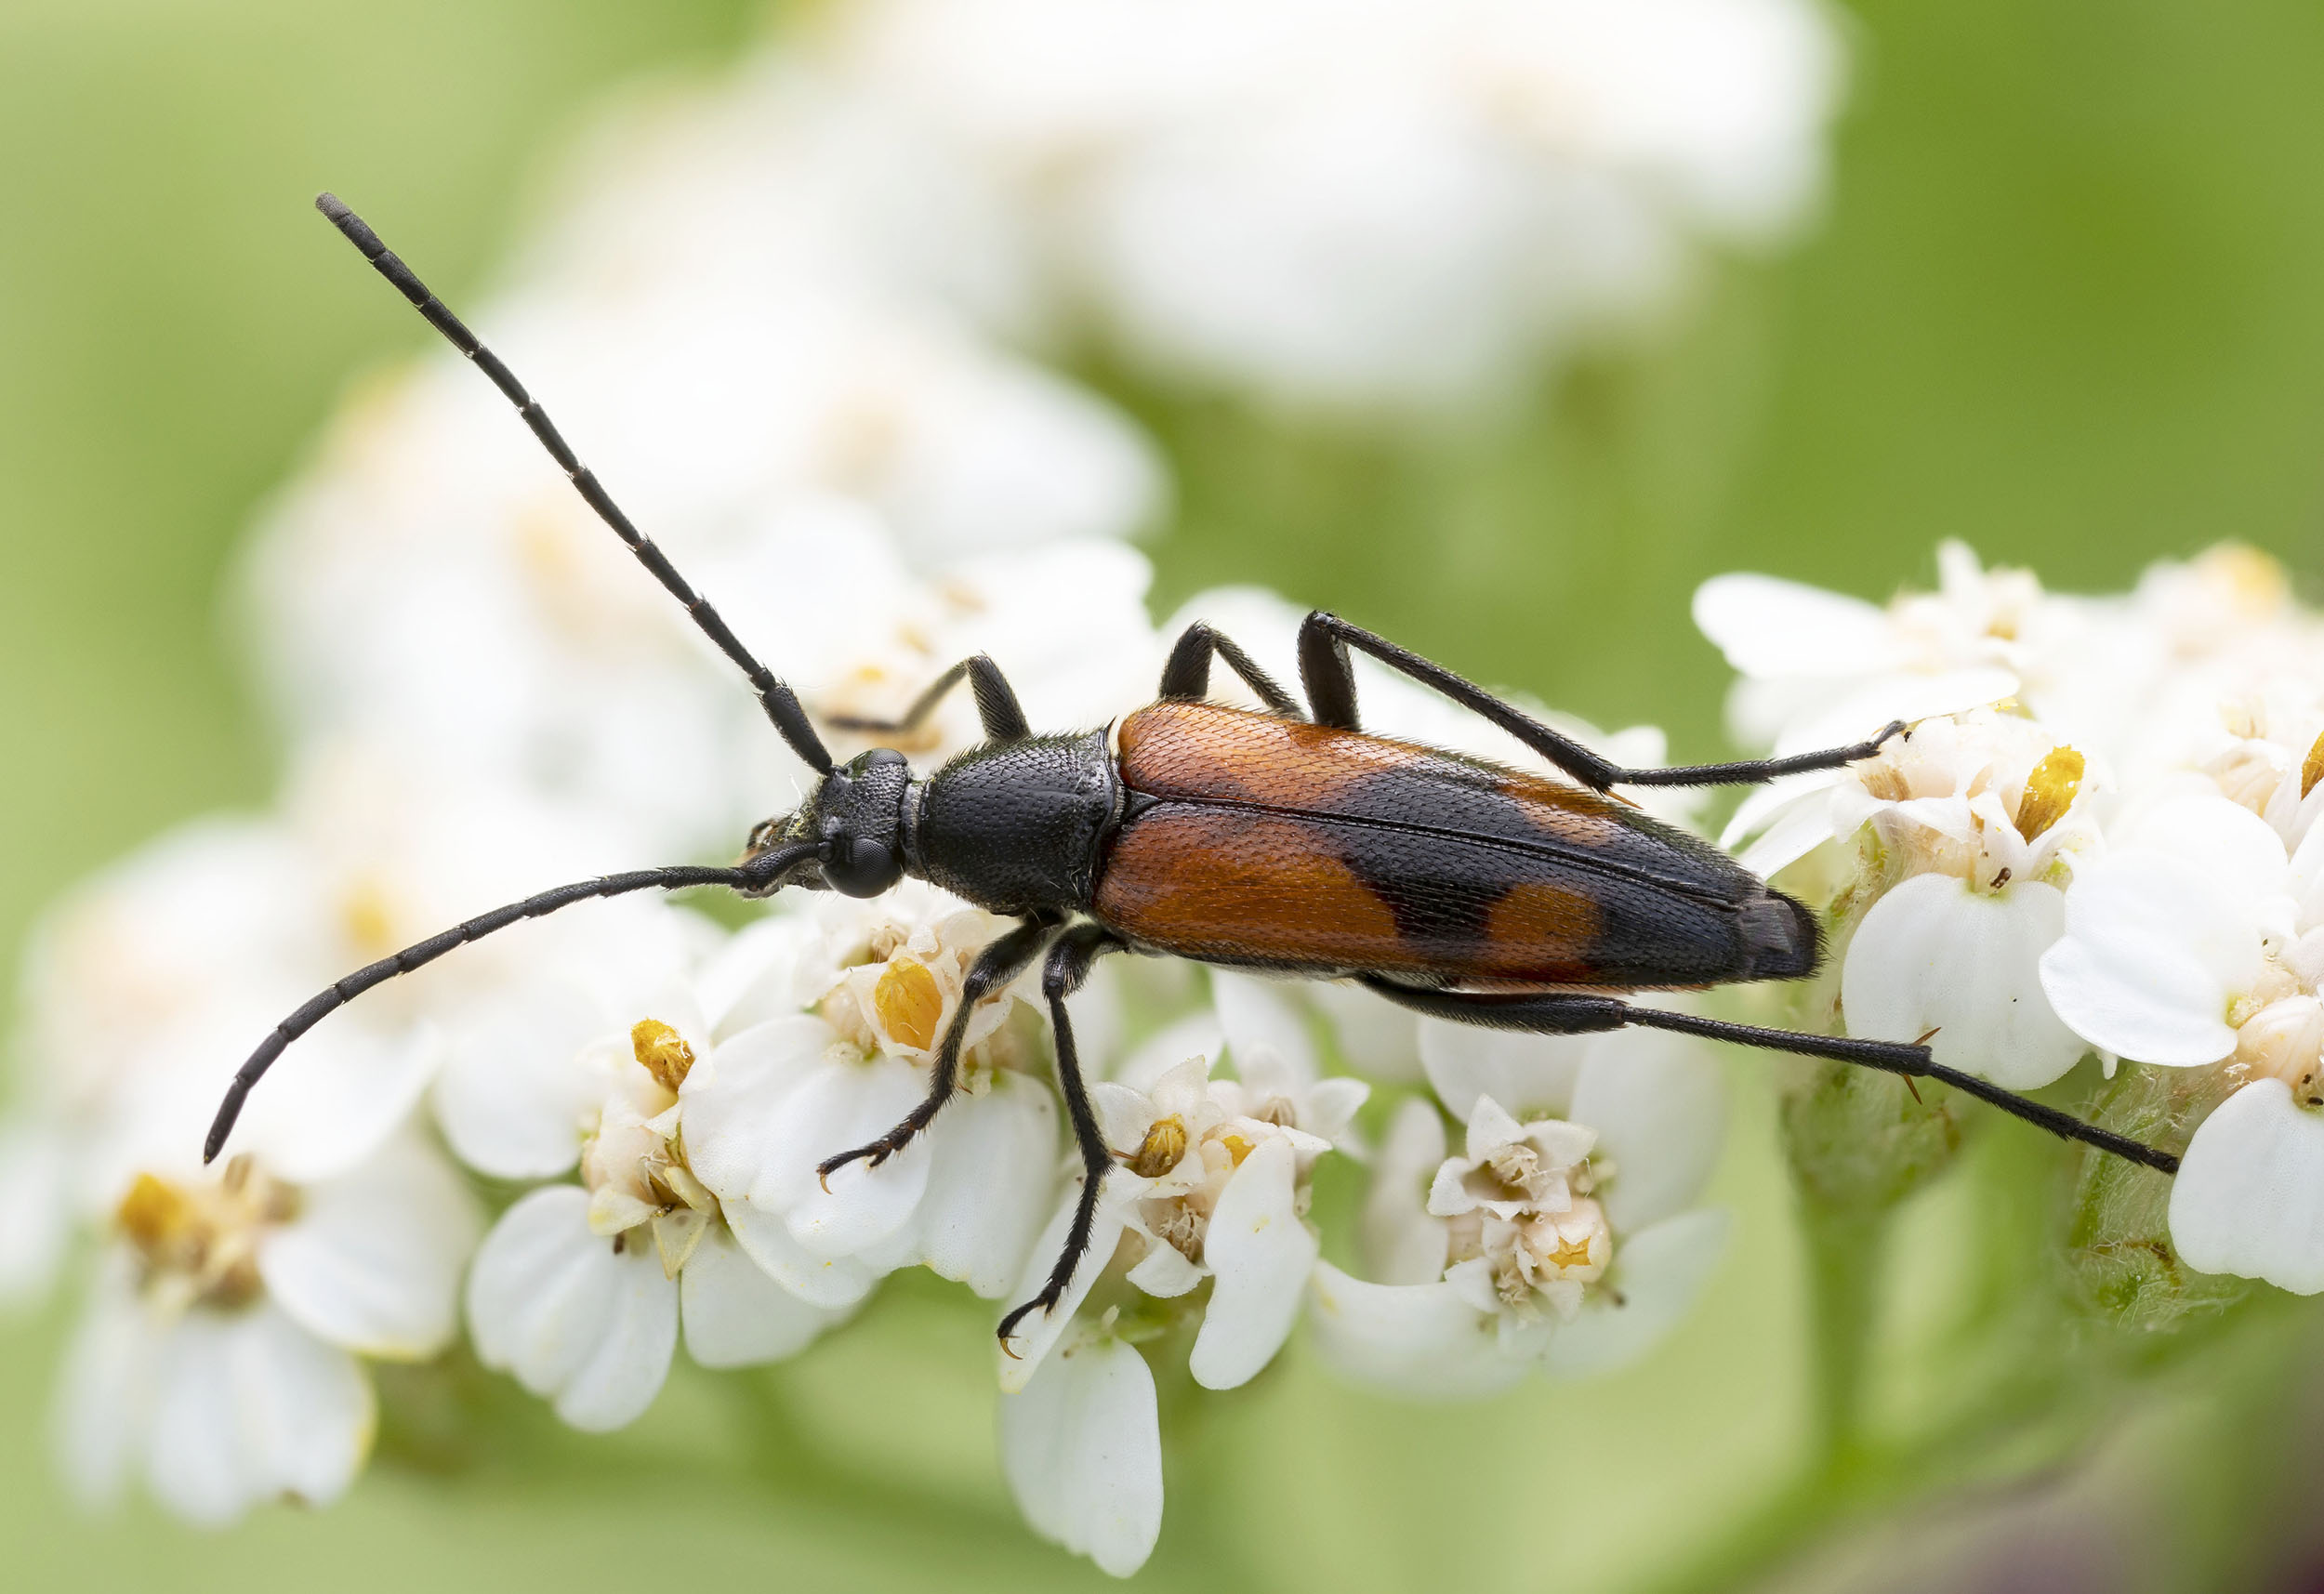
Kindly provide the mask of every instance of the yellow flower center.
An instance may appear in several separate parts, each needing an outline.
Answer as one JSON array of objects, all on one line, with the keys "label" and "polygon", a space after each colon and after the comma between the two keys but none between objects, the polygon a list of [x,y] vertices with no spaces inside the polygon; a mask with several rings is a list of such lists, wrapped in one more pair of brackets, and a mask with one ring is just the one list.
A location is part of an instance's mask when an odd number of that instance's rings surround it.
[{"label": "yellow flower center", "polygon": [[684,1081],[696,1059],[690,1046],[673,1026],[648,1018],[634,1024],[631,1033],[634,1058],[657,1083],[675,1093]]},{"label": "yellow flower center", "polygon": [[375,958],[388,955],[400,946],[392,902],[383,883],[368,874],[351,882],[339,902],[341,925],[351,945],[361,956]]},{"label": "yellow flower center", "polygon": [[2304,760],[2301,774],[2301,794],[2304,798],[2312,791],[2318,779],[2324,776],[2324,733],[2320,733],[2310,748]]},{"label": "yellow flower center", "polygon": [[2016,823],[2020,835],[2029,842],[2039,837],[2066,814],[2074,800],[2087,769],[2084,756],[2069,746],[2057,746],[2045,756],[2029,774],[2018,806]]},{"label": "yellow flower center", "polygon": [[187,1187],[145,1172],[139,1176],[115,1210],[115,1225],[137,1254],[147,1289],[175,1298],[175,1304],[235,1308],[249,1305],[263,1293],[256,1255],[263,1232],[297,1215],[297,1190],[257,1170],[247,1154],[231,1160],[218,1183]]},{"label": "yellow flower center", "polygon": [[1183,1120],[1175,1114],[1157,1121],[1148,1129],[1136,1152],[1128,1159],[1127,1166],[1130,1172],[1142,1178],[1159,1178],[1176,1166],[1185,1153],[1188,1137]]},{"label": "yellow flower center", "polygon": [[2229,599],[2237,610],[2254,617],[2265,617],[2278,612],[2290,599],[2290,582],[2280,562],[2268,554],[2242,543],[2225,543],[2211,548],[2192,561],[2192,568]]},{"label": "yellow flower center", "polygon": [[895,1043],[924,1050],[933,1044],[943,1008],[943,994],[931,969],[910,958],[899,956],[891,960],[878,981],[872,997],[880,1025]]}]

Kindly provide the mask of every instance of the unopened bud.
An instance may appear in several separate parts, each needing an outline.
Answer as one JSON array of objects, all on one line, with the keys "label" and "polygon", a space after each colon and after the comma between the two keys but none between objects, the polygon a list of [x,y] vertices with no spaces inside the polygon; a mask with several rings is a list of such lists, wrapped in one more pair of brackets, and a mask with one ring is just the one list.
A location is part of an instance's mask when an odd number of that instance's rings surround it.
[{"label": "unopened bud", "polygon": [[2319,1078],[2319,1055],[2324,1053],[2324,1002],[2305,995],[2283,997],[2265,1007],[2242,1024],[2237,1032],[2236,1060],[2254,1075],[2283,1079],[2304,1107],[2324,1106],[2324,1078]]}]

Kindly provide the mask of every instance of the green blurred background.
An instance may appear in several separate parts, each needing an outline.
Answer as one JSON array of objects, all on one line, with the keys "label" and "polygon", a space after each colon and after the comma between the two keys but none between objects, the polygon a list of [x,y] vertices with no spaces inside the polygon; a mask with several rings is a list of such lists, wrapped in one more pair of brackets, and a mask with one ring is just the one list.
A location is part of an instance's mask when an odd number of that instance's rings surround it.
[{"label": "green blurred background", "polygon": [[[1931,546],[1949,534],[2065,586],[2120,586],[2148,559],[2241,537],[2316,573],[2324,529],[2324,9],[2300,0],[2199,7],[2128,0],[1868,0],[1848,13],[1857,79],[1825,224],[1780,259],[1723,262],[1655,347],[1577,370],[1516,416],[1442,436],[1297,434],[1226,404],[1110,387],[1160,435],[1181,471],[1181,524],[1155,546],[1162,606],[1218,580],[1259,581],[1353,614],[1457,665],[1607,723],[1660,719],[1689,757],[1716,752],[1723,668],[1684,619],[1692,586],[1721,569],[1763,568],[1876,596],[1931,574]],[[323,185],[360,198],[446,291],[472,299],[516,235],[561,142],[618,86],[712,72],[766,20],[735,0],[419,0],[366,8],[282,0],[7,0],[0,7],[0,909],[1,945],[61,886],[177,819],[267,794],[270,749],[219,620],[222,571],[257,503],[291,470],[351,373],[420,346],[425,334],[306,209]],[[2029,1232],[2011,1192],[2033,1188],[1999,1136],[1905,1214],[1876,1360],[1877,1424],[1910,1433],[2030,1377],[2078,1391],[2066,1429],[1809,1501],[1783,1490],[1813,1430],[1801,1258],[1762,1065],[1737,1060],[1738,1132],[1720,1182],[1742,1226],[1711,1302],[1647,1365],[1613,1379],[1459,1409],[1408,1408],[1337,1388],[1299,1352],[1251,1390],[1171,1414],[1170,1504],[1150,1587],[1399,1589],[1453,1577],[1507,1589],[1716,1581],[1806,1528],[1856,1543],[1809,1582],[1895,1587],[1894,1541],[1933,1568],[1964,1544],[2121,1564],[2119,1581],[2236,1588],[2304,1563],[2299,1482],[2324,1453],[2315,1314],[2278,1300],[2141,1355],[2083,1353],[2068,1328],[2012,1314],[2008,1237]],[[1017,1526],[997,1479],[981,1311],[908,1281],[850,1332],[761,1381],[680,1377],[638,1431],[606,1441],[562,1435],[502,1396],[507,1441],[465,1448],[415,1425],[345,1504],[324,1515],[270,1511],[226,1536],[191,1535],[141,1506],[105,1522],[74,1515],[50,1475],[45,1427],[61,1317],[0,1323],[0,1579],[11,1587],[376,1588],[535,1586],[1085,1587],[1105,1582]],[[1934,1479],[1905,1541],[1874,1524]]]}]

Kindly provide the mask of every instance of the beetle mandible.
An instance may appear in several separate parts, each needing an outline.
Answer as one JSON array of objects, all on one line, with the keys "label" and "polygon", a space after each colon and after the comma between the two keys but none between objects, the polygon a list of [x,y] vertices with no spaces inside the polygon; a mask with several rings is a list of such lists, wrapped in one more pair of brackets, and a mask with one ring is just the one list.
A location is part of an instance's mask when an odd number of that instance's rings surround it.
[{"label": "beetle mandible", "polygon": [[[288,1044],[361,993],[508,926],[593,898],[711,885],[762,898],[788,886],[872,897],[914,876],[1020,923],[979,953],[936,1053],[927,1097],[890,1133],[823,1163],[825,1178],[856,1160],[878,1166],[924,1130],[955,1093],[971,1011],[1040,960],[1059,1083],[1085,1173],[1066,1243],[1040,1292],[1001,1320],[1003,1347],[1023,1317],[1059,1303],[1088,1245],[1102,1185],[1114,1162],[1090,1105],[1064,1003],[1104,954],[1159,954],[1295,977],[1350,979],[1394,1003],[1453,1021],[1553,1035],[1650,1026],[1941,1081],[2053,1133],[2171,1174],[2178,1158],[1934,1061],[1927,1047],[1737,1024],[1622,1001],[1622,993],[1807,977],[1821,960],[1821,932],[1812,912],[1700,839],[1645,816],[1608,788],[1751,784],[1871,757],[1903,724],[1853,745],[1788,757],[1661,769],[1624,770],[1442,666],[1328,613],[1310,613],[1297,635],[1303,706],[1230,639],[1197,621],[1169,652],[1155,701],[1108,731],[1037,734],[995,662],[981,654],[946,669],[895,721],[830,718],[835,729],[907,734],[965,679],[986,740],[923,777],[890,747],[836,763],[794,692],[754,657],[655,545],[631,523],[517,379],[345,204],[324,192],[316,205],[425,318],[499,388],[588,504],[749,680],[779,735],[820,777],[799,809],[757,826],[739,865],[652,868],[561,886],[475,917],[347,976],[285,1018],[237,1072],[208,1133],[205,1161],[218,1156],[250,1090]],[[1362,731],[1350,650],[1368,655],[1498,725],[1568,778],[1558,780]],[[1251,712],[1206,701],[1212,664],[1222,661],[1266,705]]]}]

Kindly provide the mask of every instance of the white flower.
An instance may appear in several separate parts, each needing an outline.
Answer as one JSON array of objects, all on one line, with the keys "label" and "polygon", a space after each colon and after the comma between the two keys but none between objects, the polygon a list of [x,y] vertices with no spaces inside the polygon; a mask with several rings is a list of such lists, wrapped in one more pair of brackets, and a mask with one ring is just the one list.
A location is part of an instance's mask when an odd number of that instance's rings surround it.
[{"label": "white flower", "polygon": [[[549,1174],[579,1162],[582,1184],[535,1192],[510,1210],[486,1242],[470,1279],[469,1310],[483,1361],[510,1370],[579,1428],[618,1428],[643,1411],[662,1385],[681,1328],[694,1360],[717,1367],[786,1356],[847,1315],[883,1273],[920,1260],[992,1296],[1012,1281],[1054,1179],[1055,1117],[1045,1087],[1018,1074],[999,1075],[1010,999],[981,1007],[969,1028],[971,1088],[917,1144],[879,1169],[851,1166],[822,1181],[815,1165],[888,1130],[920,1099],[935,1040],[958,1006],[967,960],[997,930],[997,920],[929,888],[913,888],[888,902],[844,900],[766,921],[733,940],[694,980],[647,998],[627,1028],[580,1047],[561,1076],[535,1075],[528,1100],[508,1090],[493,1102],[495,1122],[466,1126],[459,1138],[510,1164],[534,1148],[563,1147]],[[576,1093],[588,1100],[585,1139],[571,1109]]]},{"label": "white flower", "polygon": [[2312,1216],[2324,1207],[2324,1007],[2316,991],[2324,970],[2324,830],[2313,826],[2289,859],[2279,832],[2249,810],[2221,797],[2194,792],[2166,796],[2125,825],[2123,845],[2079,876],[2067,897],[2066,936],[2042,961],[2043,981],[2061,1016],[2093,1045],[2139,1061],[2178,1067],[2223,1064],[2238,1087],[2197,1126],[2173,1184],[2170,1213],[2172,1238],[2189,1267],[2265,1279],[2303,1294],[2324,1289],[2324,1232]]},{"label": "white flower", "polygon": [[[1094,401],[926,315],[835,286],[685,269],[681,260],[648,279],[528,293],[475,319],[623,504],[768,664],[827,713],[897,705],[965,653],[992,651],[1038,721],[1096,724],[1120,701],[1105,661],[1142,655],[1144,560],[1126,547],[1043,552],[1129,533],[1154,514],[1160,479],[1144,444]],[[249,583],[267,678],[297,736],[355,728],[441,750],[459,767],[623,816],[642,830],[650,855],[730,845],[804,772],[769,731],[747,688],[537,451],[492,386],[448,351],[348,411],[318,468],[289,494],[254,554]],[[1063,583],[1082,594],[1029,626],[1018,599]],[[957,714],[943,748],[961,745]]]},{"label": "white flower", "polygon": [[[2199,794],[2171,797],[2122,828],[2110,854],[2080,870],[2066,897],[2065,937],[2042,958],[2042,982],[2060,1017],[2094,1046],[2145,1062],[2189,1067],[2225,1060],[2236,1048],[2238,1028],[2276,998],[2297,994],[2302,981],[2283,960],[2299,955],[2294,938],[2308,917],[2295,892],[2295,874],[2278,836],[2264,822],[2225,798]],[[2310,876],[2324,860],[2321,843],[2300,873]]]},{"label": "white flower", "polygon": [[[1185,1298],[1207,1279],[1213,1284],[1194,1345],[1192,1369],[1195,1381],[1212,1390],[1236,1387],[1262,1370],[1287,1337],[1319,1245],[1304,1220],[1308,1174],[1332,1141],[1301,1126],[1299,1093],[1268,1087],[1262,1099],[1245,1082],[1210,1079],[1208,1060],[1197,1057],[1174,1067],[1143,1092],[1116,1082],[1096,1081],[1089,1089],[1107,1141],[1122,1163],[1107,1177],[1089,1256],[1063,1301],[1050,1312],[1026,1319],[1001,1355],[1002,1389],[1019,1390],[1033,1377],[1119,1245],[1125,1282],[1156,1300]],[[1028,1298],[1039,1289],[1063,1240],[1076,1193],[1069,1190],[1045,1234],[1033,1246],[1019,1290]],[[1344,1133],[1347,1099],[1362,1099],[1355,1090],[1303,1093]]]},{"label": "white flower", "polygon": [[2185,1264],[2199,1271],[2262,1279],[2295,1293],[2312,1295],[2324,1289],[2324,1119],[2310,1061],[2308,1082],[2299,1093],[2281,1077],[2260,1076],[2237,1090],[2198,1126],[2173,1183],[2169,1216],[2172,1242]]},{"label": "white flower", "polygon": [[1040,1012],[1013,990],[987,1000],[970,1017],[959,1094],[909,1146],[875,1168],[862,1160],[820,1178],[821,1163],[886,1134],[925,1097],[930,1060],[957,1008],[968,962],[1002,929],[1002,922],[925,886],[913,885],[869,902],[820,902],[807,941],[778,919],[737,941],[738,957],[781,947],[736,1012],[770,1016],[729,1038],[681,1090],[692,1168],[720,1203],[742,1246],[800,1298],[832,1309],[854,1304],[887,1272],[921,1262],[992,1298],[1014,1284],[1056,1183],[1056,1113],[1050,1088],[1027,1071],[1048,1063]]},{"label": "white flower", "polygon": [[1938,549],[1939,591],[1901,596],[1885,609],[1851,597],[1750,573],[1721,575],[1702,585],[1693,601],[1694,621],[1742,677],[1730,699],[1730,718],[1740,739],[1751,744],[1774,744],[1778,755],[1844,744],[1895,719],[1916,720],[2000,700],[2021,691],[2042,630],[2066,623],[2028,572],[1985,570],[1966,545],[1948,541]]},{"label": "white flower", "polygon": [[1163,1498],[1158,1418],[1153,1377],[1141,1354],[1101,1324],[1077,1328],[1073,1340],[1049,1356],[1024,1389],[1003,1402],[999,1419],[1002,1469],[1022,1512],[1036,1531],[1116,1576],[1128,1577],[1143,1565],[1159,1534]]},{"label": "white flower", "polygon": [[[1948,542],[1938,549],[1939,590],[1901,595],[1885,607],[1754,573],[1717,576],[1696,594],[1695,619],[1740,674],[1728,711],[1739,740],[1787,754],[1845,744],[1893,719],[1917,720],[2012,697],[2062,743],[2083,750],[2132,785],[2228,754],[2236,738],[2254,735],[2253,715],[2224,735],[2219,705],[2277,702],[2260,716],[2280,744],[2296,735],[2289,762],[2295,769],[2324,722],[2311,692],[2284,700],[2283,685],[2311,677],[2324,654],[2318,626],[2291,602],[2288,581],[2274,561],[2250,548],[2223,545],[2185,564],[2158,563],[2127,597],[2090,598],[2047,593],[2028,572],[1984,568],[1965,546]],[[2287,761],[2278,755],[2270,788]]]},{"label": "white flower", "polygon": [[456,1330],[457,1281],[480,1226],[469,1192],[437,1154],[406,1134],[340,1176],[307,1184],[286,1183],[246,1154],[210,1173],[140,1174],[121,1198],[114,1221],[120,1238],[105,1260],[68,1363],[61,1402],[67,1474],[90,1499],[112,1499],[134,1472],[167,1508],[198,1523],[226,1523],[257,1503],[286,1497],[324,1505],[345,1490],[372,1442],[374,1397],[356,1358],[421,1359],[439,1351]]},{"label": "white flower", "polygon": [[75,1218],[70,1139],[56,1124],[29,1112],[0,1118],[0,1209],[9,1214],[8,1221],[0,1227],[0,1311],[45,1298],[62,1259]]},{"label": "white flower", "polygon": [[[1350,1121],[1369,1089],[1358,1080],[1319,1077],[1301,1011],[1269,982],[1213,969],[1214,1011],[1169,1029],[1147,1050],[1202,1027],[1224,1037],[1239,1078],[1215,1080],[1201,1055],[1153,1073],[1142,1053],[1124,1065],[1124,1079],[1093,1083],[1091,1098],[1116,1161],[1102,1190],[1089,1245],[1056,1307],[1021,1322],[999,1358],[1003,1467],[1029,1523],[1118,1576],[1135,1571],[1150,1551],[1161,1522],[1160,1443],[1151,1375],[1129,1342],[1194,1311],[1195,1291],[1210,1283],[1188,1363],[1194,1381],[1213,1390],[1240,1387],[1269,1364],[1289,1334],[1321,1247],[1305,1219],[1313,1166],[1326,1151],[1350,1144]],[[1074,1219],[1079,1188],[1069,1189],[1027,1258],[1017,1298],[1030,1298],[1045,1284]],[[1088,1304],[1103,1284],[1107,1305]]]},{"label": "white flower", "polygon": [[793,1355],[843,1314],[812,1306],[783,1288],[745,1256],[724,1225],[711,1220],[694,1228],[677,1268],[650,1224],[607,1236],[591,1223],[591,1192],[574,1185],[551,1185],[525,1195],[503,1216],[479,1251],[468,1289],[468,1313],[480,1358],[486,1365],[511,1371],[529,1390],[552,1400],[561,1417],[578,1429],[621,1428],[647,1409],[665,1379],[682,1321],[687,1350],[696,1363],[713,1368],[752,1364]]},{"label": "white flower", "polygon": [[1853,929],[1842,967],[1842,1008],[1850,1034],[1911,1043],[1929,1035],[1936,1061],[2022,1090],[2048,1084],[2070,1069],[2087,1047],[2053,1011],[2040,985],[2040,961],[2064,929],[2063,885],[2101,843],[2094,800],[2106,783],[2078,749],[2055,744],[2053,731],[2023,718],[1982,709],[1921,722],[1869,757],[1841,770],[1790,777],[1746,798],[1723,839],[1730,845],[1760,830],[1740,861],[1753,871],[1774,876],[1831,840],[1863,837],[1862,862],[1827,863],[1851,880],[1845,893],[1861,901],[1869,888],[1891,880]]},{"label": "white flower", "polygon": [[1061,303],[1093,305],[1125,351],[1154,368],[1308,404],[1409,406],[1495,393],[1597,328],[1667,298],[1694,236],[1766,238],[1797,218],[1818,185],[1822,130],[1836,99],[1837,49],[1818,12],[1779,0],[1664,0],[1619,8],[1475,0],[1446,6],[1271,0],[1238,5],[893,0],[857,9],[835,70],[927,130],[930,140],[1017,216]]},{"label": "white flower", "polygon": [[[102,1212],[128,1173],[195,1148],[231,1072],[284,1015],[349,972],[490,906],[634,859],[619,830],[499,787],[428,773],[424,759],[376,744],[346,741],[310,750],[274,819],[195,822],[133,856],[73,896],[44,925],[30,970],[22,1054],[33,1061],[34,1095],[77,1137],[97,1176],[84,1193],[85,1211]],[[401,1122],[447,1053],[490,1026],[491,1010],[549,967],[581,988],[684,938],[680,921],[660,903],[634,901],[600,904],[495,937],[412,978],[389,982],[314,1029],[253,1098],[230,1149],[258,1151],[276,1176],[303,1180],[338,1172],[362,1157]]]},{"label": "white flower", "polygon": [[1586,1037],[1518,1036],[1429,1021],[1421,1045],[1439,1100],[1459,1103],[1469,1129],[1463,1154],[1441,1160],[1443,1136],[1428,1108],[1408,1103],[1393,1126],[1366,1210],[1366,1237],[1380,1283],[1359,1280],[1327,1263],[1315,1269],[1310,1306],[1319,1349],[1348,1376],[1418,1397],[1467,1398],[1505,1387],[1536,1365],[1555,1377],[1583,1376],[1633,1361],[1673,1327],[1700,1291],[1724,1245],[1724,1214],[1690,1210],[1718,1151],[1724,1102],[1716,1066],[1691,1043],[1656,1031],[1623,1031]]}]

